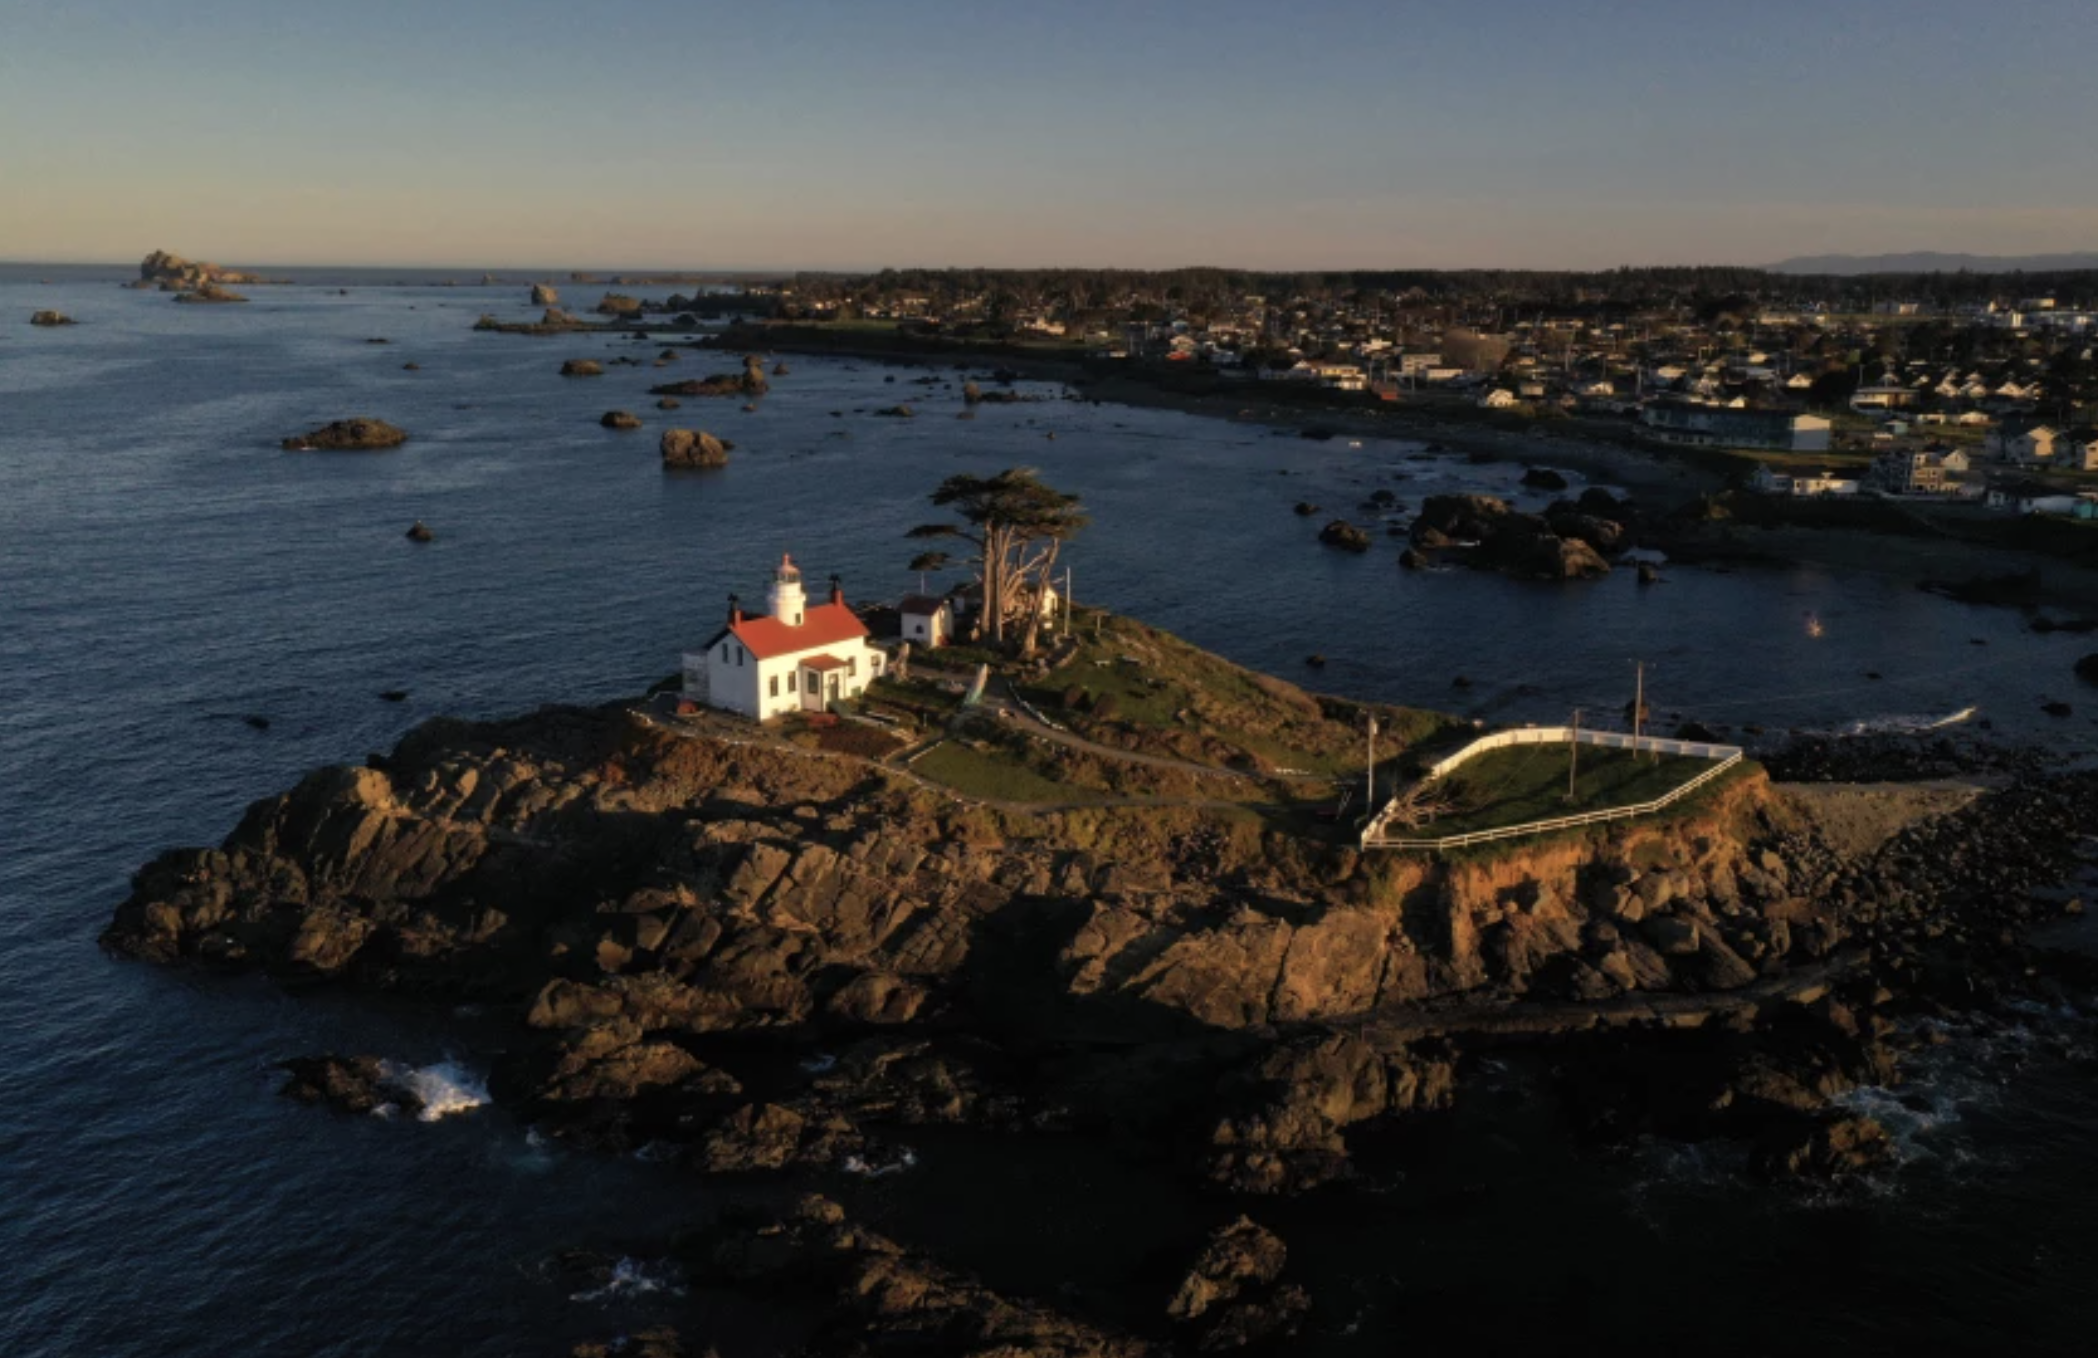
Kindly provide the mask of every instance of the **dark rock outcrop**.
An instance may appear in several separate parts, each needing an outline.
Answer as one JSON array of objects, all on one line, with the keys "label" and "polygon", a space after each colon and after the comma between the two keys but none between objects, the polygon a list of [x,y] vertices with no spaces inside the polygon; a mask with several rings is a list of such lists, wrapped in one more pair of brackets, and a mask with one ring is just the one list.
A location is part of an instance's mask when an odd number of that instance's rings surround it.
[{"label": "dark rock outcrop", "polygon": [[424,1105],[412,1090],[395,1081],[386,1063],[373,1056],[344,1057],[330,1054],[286,1060],[278,1065],[288,1075],[279,1092],[301,1102],[325,1104],[346,1113],[370,1114],[388,1105],[413,1115]]},{"label": "dark rock outcrop", "polygon": [[671,429],[664,432],[660,441],[661,461],[666,468],[716,468],[726,466],[733,445],[704,431],[685,429]]},{"label": "dark rock outcrop", "polygon": [[1569,484],[1564,475],[1550,468],[1531,467],[1526,469],[1521,479],[1521,484],[1528,488],[1555,491],[1567,490]]},{"label": "dark rock outcrop", "polygon": [[746,356],[742,371],[731,374],[716,374],[650,388],[650,394],[662,396],[721,397],[744,397],[762,395],[770,389],[761,360],[757,355]]},{"label": "dark rock outcrop", "polygon": [[168,252],[155,250],[142,260],[136,285],[165,291],[188,292],[230,284],[251,284],[263,281],[259,276],[200,261],[193,262]]},{"label": "dark rock outcrop", "polygon": [[293,451],[334,451],[383,450],[398,447],[409,439],[406,432],[384,421],[368,417],[355,417],[335,421],[304,434],[283,440],[280,447]]},{"label": "dark rock outcrop", "polygon": [[555,287],[548,284],[536,284],[532,287],[529,297],[529,304],[546,308],[559,305],[559,294]]},{"label": "dark rock outcrop", "polygon": [[568,359],[563,362],[558,374],[565,377],[593,377],[603,375],[604,370],[600,361],[589,359]]},{"label": "dark rock outcrop", "polygon": [[632,413],[624,410],[612,410],[604,413],[599,421],[602,427],[615,430],[636,430],[642,427],[642,420]]},{"label": "dark rock outcrop", "polygon": [[839,1358],[876,1353],[942,1358],[1150,1358],[1151,1345],[1085,1323],[1034,1302],[1010,1298],[848,1220],[843,1208],[828,1199],[807,1194],[782,1213],[746,1209],[727,1212],[718,1224],[682,1238],[677,1249],[694,1284],[785,1300],[813,1322],[814,1334],[800,1351],[812,1358]]},{"label": "dark rock outcrop", "polygon": [[1480,495],[1429,496],[1411,528],[1414,545],[1430,549],[1463,548],[1462,558],[1472,564],[1525,578],[1551,580],[1586,578],[1607,574],[1611,568],[1603,553],[1617,551],[1625,544],[1622,526],[1566,506],[1555,506],[1552,515],[1520,514],[1499,498]]},{"label": "dark rock outcrop", "polygon": [[73,319],[61,312],[54,310],[39,310],[34,312],[29,323],[34,326],[47,327],[69,326],[77,323]]},{"label": "dark rock outcrop", "polygon": [[422,520],[416,520],[404,534],[408,540],[419,543],[426,543],[434,540],[435,534]]},{"label": "dark rock outcrop", "polygon": [[172,300],[179,303],[223,304],[232,303],[246,303],[249,299],[245,296],[234,292],[214,282],[207,282],[193,289],[175,293]]},{"label": "dark rock outcrop", "polygon": [[1363,529],[1345,520],[1336,519],[1329,522],[1321,529],[1318,540],[1325,545],[1357,553],[1367,552],[1373,543],[1370,535]]}]

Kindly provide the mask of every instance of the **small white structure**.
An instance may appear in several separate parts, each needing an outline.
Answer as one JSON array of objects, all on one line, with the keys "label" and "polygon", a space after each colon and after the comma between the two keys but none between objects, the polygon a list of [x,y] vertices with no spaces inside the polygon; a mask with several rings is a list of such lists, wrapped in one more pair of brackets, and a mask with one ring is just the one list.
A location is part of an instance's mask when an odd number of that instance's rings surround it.
[{"label": "small white structure", "polygon": [[906,641],[928,648],[944,647],[951,640],[953,629],[953,612],[946,598],[919,594],[904,596],[899,606],[902,638]]},{"label": "small white structure", "polygon": [[799,710],[822,711],[833,701],[854,697],[883,672],[885,655],[870,642],[868,629],[845,603],[837,577],[832,577],[828,600],[812,606],[807,603],[799,569],[784,555],[768,591],[769,615],[747,615],[731,595],[728,623],[698,652],[683,655],[683,690],[687,697],[761,721]]}]

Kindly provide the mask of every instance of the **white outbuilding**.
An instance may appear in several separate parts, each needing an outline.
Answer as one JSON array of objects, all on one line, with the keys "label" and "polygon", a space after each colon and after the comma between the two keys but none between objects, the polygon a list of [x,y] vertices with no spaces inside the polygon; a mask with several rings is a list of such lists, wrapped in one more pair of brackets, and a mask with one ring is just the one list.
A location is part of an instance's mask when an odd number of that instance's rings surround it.
[{"label": "white outbuilding", "polygon": [[691,699],[762,721],[796,711],[823,711],[834,701],[858,696],[884,669],[885,654],[871,643],[867,627],[845,603],[837,576],[832,576],[827,601],[808,605],[800,572],[788,555],[783,557],[768,591],[769,615],[745,614],[736,596],[731,596],[728,623],[700,652],[686,652],[683,658],[683,693]]}]

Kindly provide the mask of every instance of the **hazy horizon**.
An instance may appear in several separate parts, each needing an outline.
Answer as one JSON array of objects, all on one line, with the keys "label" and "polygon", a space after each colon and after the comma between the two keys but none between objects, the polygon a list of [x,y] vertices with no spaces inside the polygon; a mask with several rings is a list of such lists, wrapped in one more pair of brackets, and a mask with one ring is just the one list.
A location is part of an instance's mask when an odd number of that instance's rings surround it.
[{"label": "hazy horizon", "polygon": [[1043,9],[903,0],[877,8],[804,0],[756,13],[730,5],[631,0],[581,11],[536,0],[334,6],[84,0],[61,7],[0,0],[0,123],[37,131],[1,141],[0,254],[27,263],[123,263],[157,247],[228,264],[502,270],[562,269],[761,272],[919,267],[1186,267],[1190,258],[1251,270],[1533,268],[1772,263],[1798,256],[1938,251],[2017,256],[2098,248],[2098,146],[2084,132],[2098,106],[2082,57],[2098,46],[2098,6],[2031,0],[1991,10],[1986,25],[1947,0],[1775,1],[1748,13],[1706,0],[1609,0],[1581,11],[1525,0],[1474,16],[1333,0],[1289,10],[1223,0],[1196,15],[1086,1]]}]

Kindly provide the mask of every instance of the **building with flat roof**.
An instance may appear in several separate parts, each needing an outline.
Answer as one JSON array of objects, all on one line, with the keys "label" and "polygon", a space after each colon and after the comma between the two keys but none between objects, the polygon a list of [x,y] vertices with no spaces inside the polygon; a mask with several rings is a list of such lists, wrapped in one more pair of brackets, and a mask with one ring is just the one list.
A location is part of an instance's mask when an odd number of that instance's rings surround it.
[{"label": "building with flat roof", "polygon": [[1720,447],[1799,452],[1824,452],[1830,449],[1832,422],[1826,418],[1791,411],[1726,407],[1678,400],[1662,400],[1649,403],[1639,413],[1643,433],[1655,441],[1674,445]]}]

